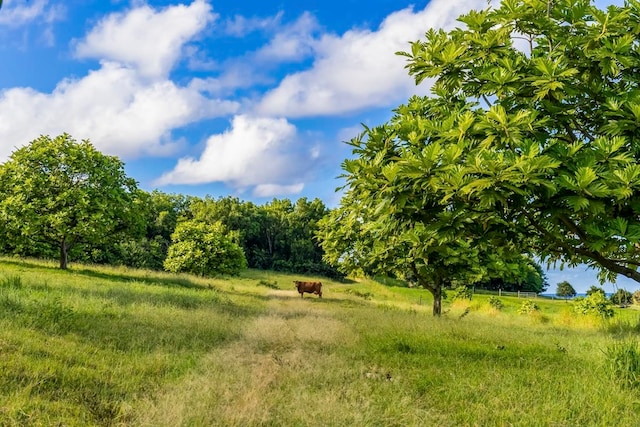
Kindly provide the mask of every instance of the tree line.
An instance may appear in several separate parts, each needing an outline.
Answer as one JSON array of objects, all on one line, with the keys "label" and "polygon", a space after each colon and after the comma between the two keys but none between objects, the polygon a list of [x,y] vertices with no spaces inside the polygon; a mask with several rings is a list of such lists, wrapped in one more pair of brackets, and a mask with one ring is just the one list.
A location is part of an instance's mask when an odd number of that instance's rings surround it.
[{"label": "tree line", "polygon": [[187,271],[205,275],[237,273],[243,267],[322,275],[340,279],[344,275],[322,260],[323,252],[315,237],[318,221],[329,212],[321,200],[301,198],[294,202],[287,199],[275,199],[261,206],[233,197],[201,198],[157,191],[146,192],[138,188],[136,182],[125,174],[124,165],[118,158],[102,154],[88,141],[77,142],[68,133],[56,137],[42,136],[14,152],[0,169],[0,251],[5,254],[47,258],[59,258],[61,268],[67,268],[69,258],[78,262],[109,264],[160,270]]},{"label": "tree line", "polygon": [[[12,153],[8,161],[0,166],[0,253],[43,258],[58,258],[62,269],[67,268],[70,259],[77,262],[105,264],[206,275],[236,274],[244,267],[327,276],[342,280],[348,272],[331,263],[321,245],[322,227],[326,230],[341,227],[327,222],[331,211],[318,199],[301,198],[294,202],[288,199],[275,199],[261,206],[229,196],[216,199],[209,196],[203,198],[157,191],[146,192],[138,188],[134,180],[126,176],[123,163],[116,157],[103,155],[87,140],[78,142],[66,133],[53,138],[44,135]],[[521,258],[522,262],[514,267],[514,274],[511,281],[500,278],[477,282],[476,286],[491,289],[541,291],[547,286],[541,266],[528,258]],[[361,271],[366,275],[373,275],[375,270]]]},{"label": "tree line", "polygon": [[[71,139],[67,134],[52,140],[46,136],[19,150],[0,169],[0,217],[5,251],[33,255],[51,255],[58,251],[62,267],[69,252],[96,262],[118,262],[173,271],[189,268],[204,274],[217,265],[315,271],[319,274],[343,274],[396,277],[426,289],[434,296],[433,315],[440,315],[443,290],[460,284],[485,283],[488,287],[531,282],[522,278],[541,276],[534,258],[571,266],[586,264],[597,270],[601,281],[614,280],[619,274],[640,282],[640,17],[640,2],[633,0],[601,11],[588,0],[505,0],[495,7],[459,16],[460,27],[448,31],[432,29],[399,54],[407,58],[407,69],[418,85],[431,80],[431,96],[414,96],[395,109],[389,122],[368,128],[350,141],[354,155],[343,162],[344,195],[338,208],[327,210],[320,202],[277,200],[260,207],[231,198],[216,200],[142,192],[124,174],[120,160],[93,154],[90,149],[64,157],[69,163],[59,163],[45,147]],[[230,248],[219,257],[188,264],[219,246]],[[224,258],[225,253],[235,253],[235,262]],[[75,170],[76,160],[87,167]]]}]

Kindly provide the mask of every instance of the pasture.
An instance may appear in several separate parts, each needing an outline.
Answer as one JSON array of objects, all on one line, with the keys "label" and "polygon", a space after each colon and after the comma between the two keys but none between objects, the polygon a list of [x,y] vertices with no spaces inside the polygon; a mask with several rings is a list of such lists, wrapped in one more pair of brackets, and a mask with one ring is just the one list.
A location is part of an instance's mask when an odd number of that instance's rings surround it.
[{"label": "pasture", "polygon": [[[384,286],[372,281],[341,283],[323,279],[249,270],[237,278],[211,279],[138,270],[74,265],[69,271],[58,270],[54,263],[6,258],[0,259],[0,426],[214,426],[352,425],[365,426],[581,426],[640,425],[640,390],[623,386],[608,374],[607,350],[615,343],[638,342],[640,310],[619,308],[610,322],[574,314],[570,302],[535,299],[541,310],[527,315],[517,314],[523,300],[503,296],[504,309],[491,308],[487,295],[475,295],[471,301],[445,302],[443,318],[431,317],[431,300],[425,290]],[[292,282],[299,279],[323,281],[323,299],[307,293],[302,300]]]}]

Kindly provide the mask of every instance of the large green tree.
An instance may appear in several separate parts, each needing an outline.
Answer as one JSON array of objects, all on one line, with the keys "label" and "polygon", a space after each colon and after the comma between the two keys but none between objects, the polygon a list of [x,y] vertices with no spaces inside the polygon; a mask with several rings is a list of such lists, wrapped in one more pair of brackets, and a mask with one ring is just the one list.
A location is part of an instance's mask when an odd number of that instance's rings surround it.
[{"label": "large green tree", "polygon": [[52,246],[58,249],[61,269],[67,268],[69,250],[77,244],[93,244],[115,240],[124,233],[131,234],[135,229],[141,231],[142,222],[136,202],[137,186],[136,181],[126,176],[123,163],[116,157],[105,155],[96,150],[88,140],[77,142],[67,133],[54,138],[41,136],[22,148],[15,150],[7,161],[0,166],[0,219],[7,245],[15,252],[29,254],[31,246]]},{"label": "large green tree", "polygon": [[[404,117],[419,116],[413,123],[409,138],[425,146],[425,150],[414,152],[395,173],[408,179],[407,186],[426,189],[435,184],[447,200],[455,200],[459,209],[477,212],[481,221],[502,217],[505,230],[527,237],[522,242],[548,261],[560,260],[571,265],[585,263],[599,270],[601,280],[614,280],[618,273],[640,282],[640,163],[640,42],[640,2],[628,0],[623,7],[612,6],[600,11],[588,0],[503,0],[497,8],[471,12],[459,19],[464,25],[448,32],[429,30],[423,40],[412,43],[410,51],[402,53],[408,58],[408,69],[418,84],[428,80],[433,82],[432,99],[415,98],[399,110]],[[440,160],[451,166],[435,173],[428,171],[432,159],[430,146],[437,142],[451,155]],[[433,120],[428,111],[434,105],[449,109],[449,116]]]},{"label": "large green tree", "polygon": [[[459,209],[454,199],[445,200],[435,181],[420,187],[412,185],[414,176],[399,173],[405,162],[419,153],[426,152],[427,159],[415,174],[435,174],[442,168],[450,168],[446,160],[457,154],[428,139],[414,139],[411,130],[419,117],[397,114],[388,124],[369,129],[350,142],[354,149],[354,158],[344,162],[345,193],[338,208],[333,210],[321,221],[318,235],[325,253],[325,259],[348,274],[387,275],[414,281],[433,295],[433,315],[440,315],[443,288],[456,284],[474,282],[484,278],[517,276],[522,257],[515,247],[508,245],[498,217],[488,221],[472,211]],[[430,114],[446,118],[449,110],[433,105]],[[499,240],[501,245],[494,244]]]}]

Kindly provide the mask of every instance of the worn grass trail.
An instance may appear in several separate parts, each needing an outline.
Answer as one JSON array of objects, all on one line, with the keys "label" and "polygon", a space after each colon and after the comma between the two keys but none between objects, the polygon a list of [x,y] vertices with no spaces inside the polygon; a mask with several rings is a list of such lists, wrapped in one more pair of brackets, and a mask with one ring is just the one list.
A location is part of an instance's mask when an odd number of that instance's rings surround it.
[{"label": "worn grass trail", "polygon": [[229,345],[216,349],[204,358],[194,372],[161,392],[157,400],[144,402],[140,412],[145,414],[139,421],[142,425],[208,425],[214,420],[216,425],[288,425],[340,423],[353,417],[353,411],[345,407],[350,404],[344,392],[325,385],[335,383],[336,375],[346,388],[359,373],[350,373],[352,367],[346,365],[336,351],[355,342],[357,337],[345,322],[337,317],[335,313],[327,308],[326,300],[307,298],[303,300],[296,297],[295,291],[276,291],[267,292],[264,313],[246,324],[240,338]]}]

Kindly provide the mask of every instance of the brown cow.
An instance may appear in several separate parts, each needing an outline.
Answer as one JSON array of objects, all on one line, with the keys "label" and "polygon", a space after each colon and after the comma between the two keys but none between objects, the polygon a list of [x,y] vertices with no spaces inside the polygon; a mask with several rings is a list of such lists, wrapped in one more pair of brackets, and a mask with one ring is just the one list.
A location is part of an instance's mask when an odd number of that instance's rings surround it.
[{"label": "brown cow", "polygon": [[293,281],[302,299],[305,292],[319,295],[319,298],[322,298],[322,282],[313,282]]}]

